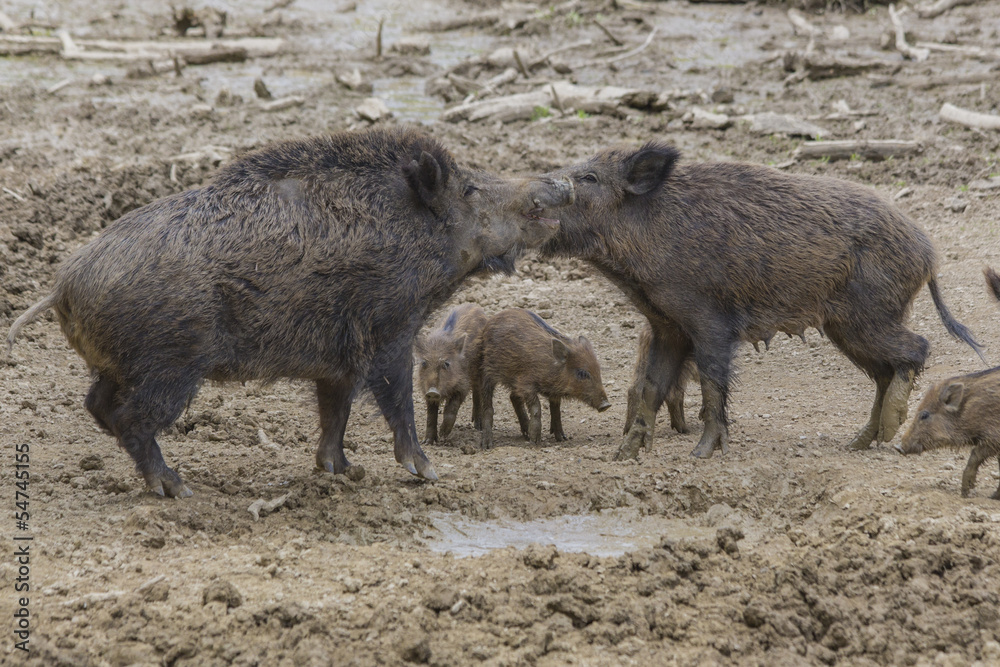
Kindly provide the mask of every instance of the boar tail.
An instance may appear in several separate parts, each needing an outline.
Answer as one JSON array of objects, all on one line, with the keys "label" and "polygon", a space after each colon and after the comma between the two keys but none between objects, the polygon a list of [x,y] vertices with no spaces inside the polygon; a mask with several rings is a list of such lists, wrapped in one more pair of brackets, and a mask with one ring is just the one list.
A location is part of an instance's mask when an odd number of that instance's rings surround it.
[{"label": "boar tail", "polygon": [[974,338],[968,328],[953,318],[943,300],[940,293],[936,280],[932,278],[928,283],[928,287],[934,304],[945,327],[950,334],[972,347],[985,364],[990,365],[983,353],[983,348]]},{"label": "boar tail", "polygon": [[985,268],[984,273],[987,279],[988,285],[994,297],[998,300],[1000,300],[1000,276],[991,267]]},{"label": "boar tail", "polygon": [[52,293],[37,303],[32,306],[15,320],[9,331],[7,338],[7,356],[11,353],[14,343],[24,326],[34,320],[43,312],[54,305],[56,300],[56,294]]}]

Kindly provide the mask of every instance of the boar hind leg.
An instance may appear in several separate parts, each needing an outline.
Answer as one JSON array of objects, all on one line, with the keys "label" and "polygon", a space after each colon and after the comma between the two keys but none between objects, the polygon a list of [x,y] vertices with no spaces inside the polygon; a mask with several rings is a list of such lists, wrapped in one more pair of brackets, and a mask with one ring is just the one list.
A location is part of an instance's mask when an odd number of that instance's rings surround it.
[{"label": "boar hind leg", "polygon": [[117,436],[112,419],[116,396],[119,389],[118,383],[106,377],[97,376],[86,397],[84,404],[86,408],[93,416],[99,427],[108,434]]},{"label": "boar hind leg", "polygon": [[525,402],[523,398],[512,392],[510,395],[510,400],[518,421],[521,433],[525,440],[530,440],[529,421],[528,414],[525,407]]},{"label": "boar hind leg", "polygon": [[482,409],[481,388],[479,383],[473,380],[472,385],[472,421],[474,429],[478,430],[482,430]]},{"label": "boar hind leg", "polygon": [[394,453],[396,461],[412,474],[433,481],[439,479],[434,468],[420,447],[414,421],[414,408],[412,395],[413,381],[411,346],[404,346],[406,353],[376,366],[377,370],[370,377],[368,385],[382,413],[394,434]]},{"label": "boar hind leg", "polygon": [[492,448],[494,443],[493,434],[493,423],[494,411],[493,402],[495,386],[491,381],[484,379],[481,383],[481,445],[481,449],[486,450]]},{"label": "boar hind leg", "polygon": [[891,441],[902,424],[906,421],[907,413],[907,402],[913,386],[915,371],[911,369],[895,373],[886,391],[881,410],[879,430],[876,437],[879,442],[887,442]]},{"label": "boar hind leg", "polygon": [[561,399],[557,398],[549,398],[550,416],[550,432],[553,436],[555,441],[560,442],[568,440],[563,430],[561,419]]},{"label": "boar hind leg", "polygon": [[983,462],[991,455],[987,448],[980,445],[973,448],[966,466],[963,472],[962,478],[961,493],[962,497],[968,497],[971,490],[975,486],[978,469]]},{"label": "boar hind leg", "polygon": [[[344,454],[343,442],[352,402],[355,394],[355,384],[352,379],[332,380],[321,379],[316,381],[317,395],[321,432],[320,439],[316,454],[316,464],[319,469],[335,474],[346,474],[350,477],[360,479],[364,476],[364,469],[360,466],[352,466]],[[356,471],[348,472],[353,467]]]},{"label": "boar hind leg", "polygon": [[891,382],[891,376],[886,374],[876,375],[876,395],[868,422],[854,438],[848,446],[853,450],[861,450],[868,449],[877,436],[881,425],[882,408],[887,390]]},{"label": "boar hind leg", "polygon": [[452,431],[457,418],[458,411],[464,400],[463,394],[457,394],[448,399],[444,410],[440,433],[440,438],[446,438]]},{"label": "boar hind leg", "polygon": [[169,426],[180,416],[188,402],[195,392],[200,374],[192,374],[186,378],[148,377],[132,388],[125,382],[117,394],[119,404],[111,414],[110,425],[119,439],[120,444],[129,454],[135,463],[137,471],[143,476],[150,490],[158,495],[181,498],[193,495],[176,472],[167,466],[155,438],[156,433]]},{"label": "boar hind leg", "polygon": [[529,441],[535,445],[540,445],[541,441],[541,406],[539,396],[535,394],[526,398],[525,401],[528,413],[528,433]]}]

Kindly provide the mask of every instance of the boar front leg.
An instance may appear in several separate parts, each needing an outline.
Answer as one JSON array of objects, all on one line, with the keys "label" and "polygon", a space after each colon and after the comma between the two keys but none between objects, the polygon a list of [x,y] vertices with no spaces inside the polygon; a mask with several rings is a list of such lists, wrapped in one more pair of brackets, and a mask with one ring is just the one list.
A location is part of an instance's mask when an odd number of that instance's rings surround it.
[{"label": "boar front leg", "polygon": [[316,468],[335,474],[347,474],[350,479],[357,481],[364,477],[365,473],[363,466],[352,466],[344,453],[343,440],[357,384],[352,378],[334,380],[322,379],[316,382],[321,431],[320,439],[316,454]]},{"label": "boar front leg", "polygon": [[491,449],[494,443],[493,438],[493,424],[494,410],[493,403],[495,384],[484,377],[481,382],[481,422],[482,426],[480,447],[484,450]]},{"label": "boar front leg", "polygon": [[437,441],[438,437],[438,417],[439,401],[427,399],[427,414],[425,436],[425,443],[433,443]]},{"label": "boar front leg", "polygon": [[724,456],[728,451],[728,423],[727,412],[728,394],[732,354],[737,342],[724,339],[710,340],[703,341],[704,347],[696,351],[696,361],[700,375],[701,381],[704,416],[704,432],[697,446],[692,450],[691,455],[700,458],[710,458],[715,450],[719,448]]},{"label": "boar front leg", "polygon": [[542,425],[541,414],[541,406],[538,394],[532,394],[525,398],[525,401],[528,413],[528,435],[529,441],[536,445],[540,445],[541,439],[541,429]]},{"label": "boar front leg", "polygon": [[394,434],[394,453],[396,461],[412,474],[431,481],[437,481],[438,477],[432,465],[420,447],[414,420],[414,407],[412,394],[413,380],[411,345],[400,345],[401,354],[385,358],[376,363],[368,381],[368,385],[382,413]]},{"label": "boar front leg", "polygon": [[568,440],[563,430],[561,419],[561,398],[549,398],[550,414],[550,432],[553,436],[555,441],[560,442]]},{"label": "boar front leg", "polygon": [[453,428],[457,418],[458,411],[464,400],[464,396],[459,393],[449,397],[444,408],[440,434],[441,439],[447,438]]},{"label": "boar front leg", "polygon": [[892,377],[891,375],[883,374],[876,376],[876,395],[868,422],[849,444],[849,448],[853,450],[863,450],[868,449],[877,436],[880,428],[883,402]]}]

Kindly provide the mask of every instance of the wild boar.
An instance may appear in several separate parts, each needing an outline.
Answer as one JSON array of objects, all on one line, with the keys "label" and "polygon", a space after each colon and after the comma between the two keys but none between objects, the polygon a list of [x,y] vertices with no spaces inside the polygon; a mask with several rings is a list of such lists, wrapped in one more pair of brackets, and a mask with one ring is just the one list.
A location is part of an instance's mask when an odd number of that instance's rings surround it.
[{"label": "wild boar", "polygon": [[[971,447],[972,451],[962,476],[961,495],[966,498],[975,485],[978,469],[983,462],[994,457],[1000,458],[1000,366],[990,369],[939,381],[927,390],[918,408],[917,413],[903,437],[899,449],[905,454],[917,454],[934,449]],[[985,269],[988,286],[995,298],[1000,299],[1000,277],[991,269]],[[1000,500],[1000,485],[991,498]]]},{"label": "wild boar", "polygon": [[370,391],[394,433],[394,458],[410,472],[431,481],[438,477],[418,442],[412,414],[412,349],[415,336],[428,313],[445,301],[468,274],[510,270],[523,248],[543,242],[558,228],[558,221],[538,217],[541,210],[571,202],[572,185],[545,179],[509,180],[461,167],[439,142],[415,128],[390,127],[273,144],[234,160],[208,185],[161,199],[124,215],[60,266],[52,293],[15,320],[8,337],[9,348],[24,325],[52,306],[68,340],[92,370],[93,383],[84,403],[101,428],[118,439],[154,493],[188,497],[192,492],[165,462],[154,436],[177,419],[204,379],[227,381],[307,379],[316,381],[321,430],[316,466],[334,473],[347,473],[351,465],[343,453],[343,439],[352,401],[361,389]]},{"label": "wild boar", "polygon": [[600,367],[591,343],[582,336],[574,340],[557,331],[536,314],[527,310],[515,308],[500,312],[489,319],[476,341],[475,360],[472,366],[473,383],[479,383],[482,400],[482,428],[481,445],[484,450],[493,446],[493,396],[496,384],[510,388],[510,399],[518,419],[522,435],[537,446],[541,440],[541,416],[540,395],[549,398],[550,414],[550,432],[556,441],[566,440],[561,421],[561,400],[566,398],[578,399],[601,412],[611,407],[601,381]]},{"label": "wild boar", "polygon": [[904,321],[915,294],[926,284],[947,331],[981,352],[970,332],[949,314],[934,278],[938,269],[936,253],[929,238],[899,210],[868,188],[837,179],[791,174],[762,166],[733,163],[678,164],[679,151],[663,143],[651,142],[639,148],[621,147],[603,150],[589,160],[545,175],[549,178],[570,178],[576,187],[576,203],[560,212],[561,230],[541,248],[542,257],[573,256],[586,260],[622,289],[651,323],[653,333],[647,369],[648,391],[617,457],[634,457],[649,435],[648,418],[679,385],[686,360],[693,358],[701,379],[705,429],[692,455],[707,458],[717,449],[727,452],[729,439],[727,409],[734,353],[741,342],[769,341],[776,332],[801,335],[808,326],[817,328],[876,383],[876,396],[869,420],[850,444],[854,449],[868,448],[873,440],[890,441],[906,418],[906,400],[928,354],[928,341],[905,328]]},{"label": "wild boar", "polygon": [[479,387],[470,384],[469,365],[473,343],[488,319],[484,310],[476,304],[467,303],[456,307],[440,320],[435,328],[424,337],[418,337],[415,346],[418,365],[418,382],[427,404],[426,442],[432,443],[438,440],[438,408],[443,400],[445,404],[440,433],[442,439],[447,438],[454,426],[459,408],[472,390],[473,422],[477,428],[481,428]]}]

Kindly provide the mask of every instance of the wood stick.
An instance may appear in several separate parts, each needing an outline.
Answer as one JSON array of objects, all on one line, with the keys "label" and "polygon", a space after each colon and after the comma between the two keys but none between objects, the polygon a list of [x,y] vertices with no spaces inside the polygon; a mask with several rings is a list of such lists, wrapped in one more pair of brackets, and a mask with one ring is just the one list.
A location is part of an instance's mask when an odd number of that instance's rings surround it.
[{"label": "wood stick", "polygon": [[594,17],[593,22],[598,28],[602,30],[607,37],[617,46],[623,46],[623,42],[619,39],[606,27],[597,19]]},{"label": "wood stick", "polygon": [[11,19],[6,13],[0,11],[0,29],[7,33],[13,32],[18,29],[18,24]]},{"label": "wood stick", "polygon": [[920,142],[897,140],[884,140],[858,141],[847,140],[843,141],[821,141],[817,142],[805,141],[794,153],[794,159],[826,158],[833,160],[848,159],[855,155],[873,160],[881,160],[892,156],[907,155],[919,152],[921,146]]},{"label": "wood stick", "polygon": [[532,69],[545,63],[551,56],[567,51],[592,45],[593,44],[592,40],[587,39],[556,48],[546,52],[537,58],[528,63],[528,70]]},{"label": "wood stick", "polygon": [[201,53],[190,53],[183,56],[184,63],[188,65],[200,65],[218,62],[242,62],[248,59],[248,55],[246,49],[235,47],[224,47]]},{"label": "wood stick", "polygon": [[901,10],[897,12],[894,4],[890,4],[888,9],[890,18],[895,30],[896,48],[905,58],[921,62],[926,61],[931,52],[925,48],[915,48],[907,43],[905,37],[905,30],[902,24],[901,17],[908,10],[905,7]]},{"label": "wood stick", "polygon": [[528,70],[525,66],[516,48],[513,51],[513,57],[516,64],[520,72],[526,79],[530,78],[530,74]]},{"label": "wood stick", "polygon": [[376,37],[376,58],[381,58],[383,53],[382,34],[385,19],[383,16],[379,21]]},{"label": "wood stick", "polygon": [[935,2],[921,5],[916,8],[917,13],[920,18],[934,18],[957,6],[974,4],[977,0],[938,0]]},{"label": "wood stick", "polygon": [[793,27],[796,34],[803,34],[812,37],[821,36],[823,31],[815,26],[807,20],[803,14],[796,9],[792,8],[787,11],[787,16]]},{"label": "wood stick", "polygon": [[917,42],[916,47],[925,48],[931,51],[969,55],[983,59],[996,60],[1000,59],[1000,51],[987,49],[981,47],[938,43],[934,42]]},{"label": "wood stick", "polygon": [[556,90],[555,86],[550,84],[550,89],[556,108],[562,113],[566,113],[564,108],[561,100]]},{"label": "wood stick", "polygon": [[981,129],[1000,130],[1000,116],[989,114],[985,114],[957,107],[949,103],[944,103],[939,113],[940,119],[950,122],[973,128]]},{"label": "wood stick", "polygon": [[296,0],[277,0],[271,4],[271,5],[264,9],[264,13],[268,13],[276,10],[286,8],[292,4]]},{"label": "wood stick", "polygon": [[648,47],[657,32],[657,28],[655,25],[647,37],[643,44],[636,48],[621,55],[606,59],[598,62],[602,64],[610,64],[633,57]]}]

